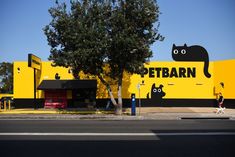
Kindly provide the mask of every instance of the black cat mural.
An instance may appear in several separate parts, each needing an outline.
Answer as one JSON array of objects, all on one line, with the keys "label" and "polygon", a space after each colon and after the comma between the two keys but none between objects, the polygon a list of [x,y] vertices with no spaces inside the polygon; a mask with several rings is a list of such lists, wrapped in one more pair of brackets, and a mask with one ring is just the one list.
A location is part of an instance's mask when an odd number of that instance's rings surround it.
[{"label": "black cat mural", "polygon": [[[162,84],[157,87],[155,86],[155,82],[152,86],[151,90],[151,101],[154,103],[159,103],[163,100],[161,99],[166,95],[165,91],[164,93],[162,88],[164,87]],[[149,92],[147,95],[147,99],[150,99],[149,96]]]},{"label": "black cat mural", "polygon": [[209,57],[207,52],[205,48],[202,47],[197,45],[190,46],[188,47],[185,43],[184,46],[177,46],[174,44],[173,43],[172,54],[172,58],[176,61],[189,61],[200,62],[204,62],[204,75],[208,78],[212,77],[208,70],[209,68]]}]

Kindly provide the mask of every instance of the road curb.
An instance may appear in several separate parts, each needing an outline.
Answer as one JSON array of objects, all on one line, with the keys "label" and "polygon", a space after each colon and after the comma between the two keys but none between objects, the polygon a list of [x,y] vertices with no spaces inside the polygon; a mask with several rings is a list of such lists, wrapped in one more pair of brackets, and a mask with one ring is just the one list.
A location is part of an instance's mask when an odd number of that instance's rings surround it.
[{"label": "road curb", "polygon": [[52,114],[54,115],[48,114],[35,114],[33,115],[29,114],[25,114],[17,115],[11,114],[13,115],[0,115],[0,120],[16,120],[14,119],[21,120],[191,120],[203,120],[212,119],[235,120],[235,117],[231,116],[212,116],[214,115],[208,116],[201,116],[203,115],[197,116],[192,116],[174,115],[167,115],[147,116],[144,115],[140,116],[120,115],[122,116],[114,115],[71,115],[65,114],[67,115],[59,114]]},{"label": "road curb", "polygon": [[[203,110],[200,108],[173,108],[158,108],[157,112],[152,112],[154,111],[149,112],[141,113],[141,115],[137,114],[136,116],[131,116],[128,109],[124,110],[123,115],[115,115],[113,110],[103,110],[99,109],[95,110],[66,110],[44,109],[38,109],[34,110],[34,109],[29,108],[27,109],[18,109],[14,110],[0,111],[0,120],[13,119],[17,119],[24,120],[22,119],[31,120],[54,120],[52,119],[59,120],[171,120],[202,119],[200,120],[207,119],[224,119],[235,120],[235,110],[229,110],[224,114],[216,114],[214,109],[209,109]],[[174,110],[174,112],[171,111]]]}]

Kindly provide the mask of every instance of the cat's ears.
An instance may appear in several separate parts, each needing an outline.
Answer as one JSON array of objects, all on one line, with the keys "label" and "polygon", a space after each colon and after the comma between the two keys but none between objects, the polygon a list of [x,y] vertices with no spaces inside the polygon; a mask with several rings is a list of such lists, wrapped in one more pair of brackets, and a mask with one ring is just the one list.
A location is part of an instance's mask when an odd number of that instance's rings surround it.
[{"label": "cat's ears", "polygon": [[[184,47],[187,47],[186,43],[185,42]],[[174,45],[173,43],[173,47],[176,47],[175,43]]]},{"label": "cat's ears", "polygon": [[159,87],[159,88],[163,88],[164,87],[161,83]]}]

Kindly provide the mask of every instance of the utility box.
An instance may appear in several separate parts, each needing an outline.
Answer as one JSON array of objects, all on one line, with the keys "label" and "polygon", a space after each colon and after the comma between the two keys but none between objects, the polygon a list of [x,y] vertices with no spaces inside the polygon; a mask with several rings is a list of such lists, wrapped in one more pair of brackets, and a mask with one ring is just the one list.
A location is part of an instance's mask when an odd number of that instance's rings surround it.
[{"label": "utility box", "polygon": [[133,92],[131,95],[131,115],[134,116],[136,115],[136,100],[135,95]]}]

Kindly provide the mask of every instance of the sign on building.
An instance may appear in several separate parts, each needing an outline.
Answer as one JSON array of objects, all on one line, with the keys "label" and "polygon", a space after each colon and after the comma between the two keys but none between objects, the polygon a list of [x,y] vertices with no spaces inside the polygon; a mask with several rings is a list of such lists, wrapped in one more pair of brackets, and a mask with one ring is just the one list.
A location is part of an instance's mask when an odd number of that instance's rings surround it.
[{"label": "sign on building", "polygon": [[28,67],[35,68],[33,69],[41,70],[41,59],[38,57],[32,54],[28,54]]}]

